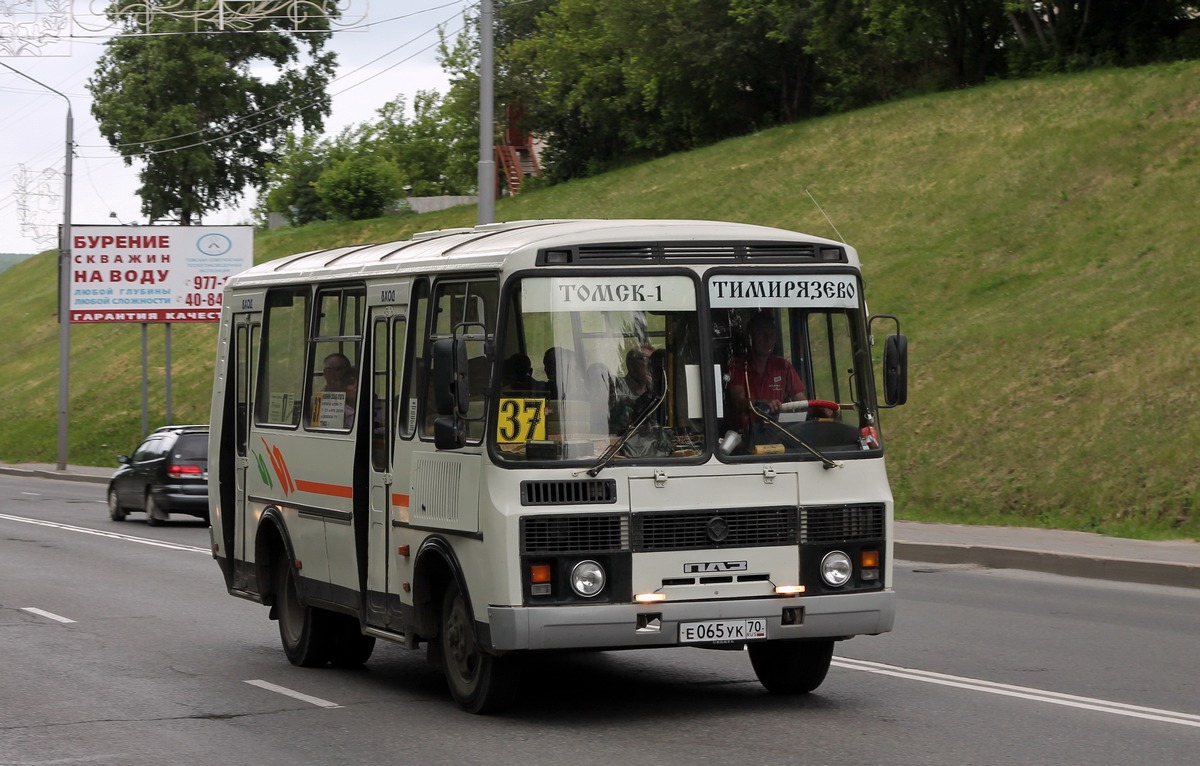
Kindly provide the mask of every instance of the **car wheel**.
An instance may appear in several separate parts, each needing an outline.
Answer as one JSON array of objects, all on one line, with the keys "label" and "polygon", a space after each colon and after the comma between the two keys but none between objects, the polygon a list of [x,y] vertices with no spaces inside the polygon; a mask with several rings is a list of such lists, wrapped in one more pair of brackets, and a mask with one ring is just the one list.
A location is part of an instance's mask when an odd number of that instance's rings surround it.
[{"label": "car wheel", "polygon": [[110,486],[107,494],[108,506],[111,520],[116,521],[124,521],[127,516],[127,512],[120,505],[117,492],[115,488]]},{"label": "car wheel", "polygon": [[167,519],[167,515],[159,507],[151,491],[147,490],[145,501],[146,522],[148,526],[159,526]]}]

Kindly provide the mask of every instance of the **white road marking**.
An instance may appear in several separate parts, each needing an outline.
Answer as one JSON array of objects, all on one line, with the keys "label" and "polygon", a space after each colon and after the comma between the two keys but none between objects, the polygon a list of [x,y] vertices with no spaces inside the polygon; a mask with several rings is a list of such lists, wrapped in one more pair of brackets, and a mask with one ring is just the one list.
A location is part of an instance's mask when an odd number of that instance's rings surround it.
[{"label": "white road marking", "polygon": [[1200,715],[1139,706],[1122,703],[988,681],[847,658],[835,658],[832,664],[838,667],[940,685],[1101,712],[1111,714],[1200,728]]},{"label": "white road marking", "polygon": [[0,519],[25,523],[126,541],[175,550],[204,553],[211,554],[211,549],[180,544],[105,531],[92,529],[54,522],[33,519],[5,514],[0,514]]},{"label": "white road marking", "polygon": [[277,693],[321,707],[329,709],[340,708],[339,704],[305,694],[261,680],[247,680],[245,683],[270,691]]},{"label": "white road marking", "polygon": [[[1172,711],[999,683],[848,658],[835,658],[832,663],[836,667],[963,689],[1130,717],[1200,728],[1200,715]],[[211,554],[208,548],[173,543],[0,513],[0,519],[31,524],[175,550]],[[246,683],[328,709],[342,707],[336,703],[307,695],[261,680],[248,680]],[[75,621],[31,607],[25,607],[25,611],[64,623],[70,623]]]},{"label": "white road marking", "polygon": [[20,610],[63,623],[72,623],[76,621],[47,611],[46,611],[33,607],[24,607]]}]

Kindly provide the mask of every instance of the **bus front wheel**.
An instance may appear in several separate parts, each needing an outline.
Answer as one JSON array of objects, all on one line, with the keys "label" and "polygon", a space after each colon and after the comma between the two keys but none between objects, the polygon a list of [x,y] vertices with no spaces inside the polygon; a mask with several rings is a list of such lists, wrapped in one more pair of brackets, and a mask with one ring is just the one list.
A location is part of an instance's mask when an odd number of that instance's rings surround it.
[{"label": "bus front wheel", "polygon": [[442,608],[440,638],[443,669],[453,698],[460,707],[469,712],[481,714],[498,712],[511,703],[515,696],[519,673],[516,657],[499,657],[483,652],[477,641],[473,617],[458,585],[452,582],[445,591]]},{"label": "bus front wheel", "polygon": [[776,694],[802,694],[810,692],[819,687],[825,678],[831,663],[834,641],[773,641],[747,644],[752,666],[758,679],[767,690]]},{"label": "bus front wheel", "polygon": [[277,568],[276,593],[276,612],[281,640],[286,655],[292,664],[304,667],[320,667],[329,662],[332,642],[330,620],[334,616],[323,610],[306,606],[300,600],[295,570],[289,560],[281,558]]}]

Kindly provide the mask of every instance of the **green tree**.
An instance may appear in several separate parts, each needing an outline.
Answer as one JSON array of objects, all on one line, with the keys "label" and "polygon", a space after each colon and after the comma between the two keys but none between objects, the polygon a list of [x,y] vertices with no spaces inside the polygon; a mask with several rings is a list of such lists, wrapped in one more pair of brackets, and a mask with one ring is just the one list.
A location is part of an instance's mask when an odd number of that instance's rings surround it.
[{"label": "green tree", "polygon": [[[185,226],[209,212],[238,203],[247,188],[264,185],[267,165],[276,159],[288,129],[298,123],[307,131],[319,132],[331,104],[326,88],[334,73],[335,54],[323,52],[329,31],[285,33],[286,19],[258,20],[247,33],[219,32],[210,24],[157,16],[150,22],[149,35],[134,34],[145,12],[109,9],[109,18],[124,26],[127,32],[109,41],[87,86],[93,97],[92,111],[105,138],[129,165],[141,161],[139,194],[144,215],[155,221],[178,211],[178,221]],[[205,7],[205,0],[181,0],[185,8]],[[271,80],[254,75],[252,69],[272,68]],[[316,19],[319,30],[328,30],[328,20]]]},{"label": "green tree", "polygon": [[1192,0],[1003,0],[1004,10],[1016,39],[1010,54],[1018,71],[1072,69],[1101,64],[1135,65],[1176,56],[1176,44],[1188,36],[1195,36],[1200,12],[1200,4]]},{"label": "green tree", "polygon": [[398,170],[387,160],[367,152],[361,152],[341,160],[335,161],[325,169],[313,186],[325,206],[335,217],[351,220],[359,220],[379,217],[400,198],[404,181]]},{"label": "green tree", "polygon": [[329,214],[314,186],[326,166],[328,150],[327,144],[309,133],[298,136],[289,133],[278,160],[267,167],[264,198],[266,211],[283,213],[291,225],[300,225],[328,218]]}]

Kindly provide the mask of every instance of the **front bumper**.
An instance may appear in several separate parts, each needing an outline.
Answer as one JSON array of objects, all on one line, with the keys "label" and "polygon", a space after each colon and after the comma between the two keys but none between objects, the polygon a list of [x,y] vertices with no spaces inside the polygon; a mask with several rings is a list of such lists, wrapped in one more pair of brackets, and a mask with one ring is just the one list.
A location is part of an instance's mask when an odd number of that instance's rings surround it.
[{"label": "front bumper", "polygon": [[[567,649],[644,648],[682,645],[679,640],[679,623],[720,619],[767,618],[769,640],[836,638],[883,633],[892,630],[895,613],[895,592],[890,591],[787,598],[765,598],[715,602],[707,601],[665,602],[649,605],[634,604],[572,605],[537,607],[488,607],[491,647],[498,651]],[[795,624],[783,624],[783,609],[803,609],[803,620]],[[657,622],[649,618],[658,615]]]}]

